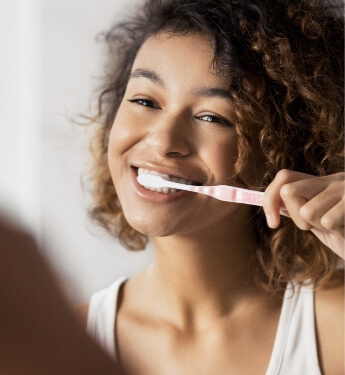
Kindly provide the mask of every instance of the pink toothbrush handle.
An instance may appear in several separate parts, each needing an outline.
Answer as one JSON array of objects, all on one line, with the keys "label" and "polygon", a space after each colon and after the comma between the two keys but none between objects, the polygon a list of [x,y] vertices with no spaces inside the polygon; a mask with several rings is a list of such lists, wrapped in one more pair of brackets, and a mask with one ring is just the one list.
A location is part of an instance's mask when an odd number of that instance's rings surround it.
[{"label": "pink toothbrush handle", "polygon": [[[264,192],[257,191],[240,188],[224,185],[220,185],[218,186],[190,186],[188,190],[208,195],[223,201],[240,203],[261,206],[263,206],[263,202]],[[286,209],[285,205],[281,204],[281,209]]]},{"label": "pink toothbrush handle", "polygon": [[235,202],[255,205],[262,206],[263,202],[263,197],[264,193],[257,191],[243,189],[230,186],[222,185],[217,186],[190,186],[192,191],[208,195],[220,200],[230,202]]}]

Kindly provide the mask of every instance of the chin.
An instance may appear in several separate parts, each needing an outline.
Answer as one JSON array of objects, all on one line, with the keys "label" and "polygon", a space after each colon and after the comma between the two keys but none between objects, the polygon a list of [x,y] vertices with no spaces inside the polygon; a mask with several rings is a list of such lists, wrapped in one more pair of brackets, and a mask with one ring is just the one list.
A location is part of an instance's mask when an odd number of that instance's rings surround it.
[{"label": "chin", "polygon": [[152,211],[144,210],[135,210],[132,212],[124,212],[127,221],[130,226],[137,231],[141,233],[150,237],[163,237],[171,235],[176,232],[173,224],[170,218],[159,218],[158,215],[154,215]]}]

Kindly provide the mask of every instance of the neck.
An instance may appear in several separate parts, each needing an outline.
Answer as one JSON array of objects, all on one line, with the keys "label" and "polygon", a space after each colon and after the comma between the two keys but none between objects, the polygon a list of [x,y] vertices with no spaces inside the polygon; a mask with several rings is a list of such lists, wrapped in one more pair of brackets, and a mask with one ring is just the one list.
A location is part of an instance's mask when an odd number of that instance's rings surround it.
[{"label": "neck", "polygon": [[252,224],[243,225],[243,221],[241,226],[224,227],[218,226],[216,230],[210,230],[206,232],[193,234],[182,234],[154,239],[155,247],[155,260],[148,272],[148,276],[152,277],[155,293],[160,296],[159,301],[164,301],[174,316],[183,311],[207,311],[207,315],[222,315],[229,312],[239,300],[254,294],[254,282],[255,252],[256,242]]}]

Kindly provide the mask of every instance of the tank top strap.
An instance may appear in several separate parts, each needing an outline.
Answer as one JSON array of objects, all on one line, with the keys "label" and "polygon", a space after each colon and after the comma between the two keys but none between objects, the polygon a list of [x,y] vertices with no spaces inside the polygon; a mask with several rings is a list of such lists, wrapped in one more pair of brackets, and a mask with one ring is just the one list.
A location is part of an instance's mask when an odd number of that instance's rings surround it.
[{"label": "tank top strap", "polygon": [[90,300],[87,323],[87,331],[90,336],[94,340],[116,361],[115,334],[115,328],[118,294],[121,285],[128,279],[125,277],[121,277],[108,287],[97,292],[92,295]]},{"label": "tank top strap", "polygon": [[314,298],[314,290],[313,285],[302,285],[298,283],[291,283],[287,285],[285,293],[275,341],[269,366],[266,375],[321,375],[317,352],[315,325]]}]

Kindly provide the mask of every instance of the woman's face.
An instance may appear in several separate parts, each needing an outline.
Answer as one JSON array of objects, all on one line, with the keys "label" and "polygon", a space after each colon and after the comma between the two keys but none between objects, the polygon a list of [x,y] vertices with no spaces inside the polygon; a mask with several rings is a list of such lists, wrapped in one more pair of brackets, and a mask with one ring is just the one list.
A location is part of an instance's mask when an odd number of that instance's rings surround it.
[{"label": "woman's face", "polygon": [[114,184],[125,215],[130,225],[142,233],[153,236],[193,233],[197,234],[237,225],[252,214],[250,207],[233,203],[225,203],[204,195],[186,192],[160,192],[148,190],[138,184],[137,177],[142,168],[148,171],[166,175],[181,182],[203,185],[236,185],[234,178],[234,165],[237,155],[237,136],[233,125],[236,120],[232,103],[228,93],[230,82],[216,75],[212,67],[213,49],[211,44],[205,36],[196,33],[177,36],[161,33],[149,38],[143,45],[137,55],[123,100],[118,111],[110,134],[109,151],[109,165]]}]

